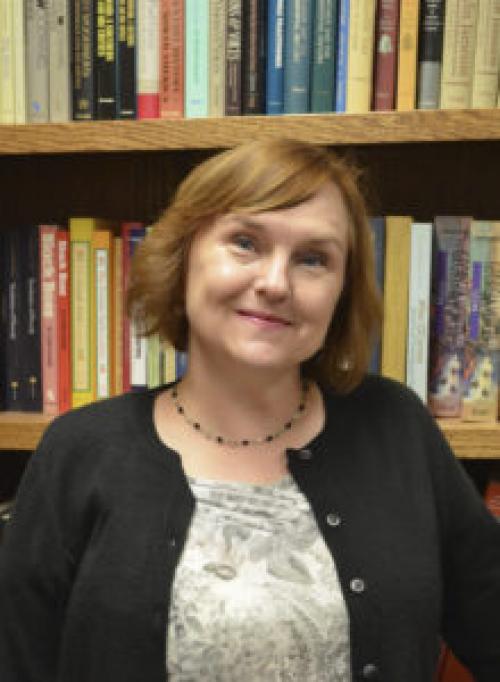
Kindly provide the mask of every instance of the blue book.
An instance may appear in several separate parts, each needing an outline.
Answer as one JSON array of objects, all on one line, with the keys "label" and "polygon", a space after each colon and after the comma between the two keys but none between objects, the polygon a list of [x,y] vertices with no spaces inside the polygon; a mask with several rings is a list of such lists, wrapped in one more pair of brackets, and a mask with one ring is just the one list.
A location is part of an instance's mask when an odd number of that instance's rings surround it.
[{"label": "blue book", "polygon": [[175,353],[175,368],[176,380],[181,379],[184,375],[186,371],[187,367],[187,354],[188,353],[176,350]]},{"label": "blue book", "polygon": [[284,113],[308,113],[310,102],[310,70],[312,47],[313,25],[313,3],[308,0],[285,0],[285,40],[284,63]]},{"label": "blue book", "polygon": [[[383,216],[371,217],[370,222],[373,238],[375,269],[376,278],[381,293],[383,293],[385,262],[385,219]],[[376,374],[380,373],[381,359],[381,346],[380,339],[378,339],[374,347],[369,367],[369,372]]]},{"label": "blue book", "polygon": [[335,112],[346,112],[347,88],[348,62],[349,34],[349,0],[339,0],[338,15],[338,39],[337,44],[336,75]]},{"label": "blue book", "polygon": [[311,90],[311,103],[310,108],[311,112],[330,112],[334,110],[335,87],[335,69],[336,49],[338,33],[337,26],[337,14],[338,4],[337,0],[316,0],[313,33],[312,79]]},{"label": "blue book", "polygon": [[269,115],[278,115],[284,112],[284,34],[285,22],[284,18],[285,6],[285,0],[269,0],[268,9],[268,41],[266,75],[266,113]]},{"label": "blue book", "polygon": [[185,118],[208,117],[209,113],[209,0],[186,0],[185,5]]},{"label": "blue book", "polygon": [[19,234],[20,244],[21,303],[20,320],[20,354],[21,402],[23,411],[36,412],[42,412],[41,342],[40,315],[39,246],[39,225],[29,225],[16,230]]}]

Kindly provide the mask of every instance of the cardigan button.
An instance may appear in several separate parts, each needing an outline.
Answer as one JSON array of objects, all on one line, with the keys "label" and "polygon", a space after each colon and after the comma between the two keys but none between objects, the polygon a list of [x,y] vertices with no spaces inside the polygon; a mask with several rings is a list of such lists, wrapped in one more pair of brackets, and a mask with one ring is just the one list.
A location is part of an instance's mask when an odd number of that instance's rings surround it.
[{"label": "cardigan button", "polygon": [[362,675],[363,679],[371,680],[375,680],[379,679],[379,671],[377,666],[372,663],[368,663],[363,666]]},{"label": "cardigan button", "polygon": [[175,536],[173,535],[171,535],[168,539],[168,545],[171,550],[175,549],[177,545],[177,540]]},{"label": "cardigan button", "polygon": [[331,527],[336,527],[340,526],[341,522],[341,518],[339,514],[335,512],[331,512],[327,514],[326,519],[327,524]]},{"label": "cardigan button", "polygon": [[304,448],[297,451],[297,456],[302,460],[306,461],[312,459],[313,455],[312,451],[308,448]]},{"label": "cardigan button", "polygon": [[350,580],[350,588],[352,592],[359,594],[363,593],[365,591],[366,587],[364,580],[360,578],[357,577]]}]

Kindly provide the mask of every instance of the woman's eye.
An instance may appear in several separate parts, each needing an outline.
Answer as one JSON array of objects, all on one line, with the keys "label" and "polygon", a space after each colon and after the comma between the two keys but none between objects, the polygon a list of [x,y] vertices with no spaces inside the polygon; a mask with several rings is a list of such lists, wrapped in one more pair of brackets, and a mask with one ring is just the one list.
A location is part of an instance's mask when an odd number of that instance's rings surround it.
[{"label": "woman's eye", "polygon": [[326,264],[326,256],[323,254],[315,252],[306,252],[299,255],[298,258],[299,263],[311,267],[322,266]]},{"label": "woman's eye", "polygon": [[253,239],[248,236],[244,235],[236,235],[233,239],[233,243],[240,249],[246,251],[255,249],[255,244]]}]

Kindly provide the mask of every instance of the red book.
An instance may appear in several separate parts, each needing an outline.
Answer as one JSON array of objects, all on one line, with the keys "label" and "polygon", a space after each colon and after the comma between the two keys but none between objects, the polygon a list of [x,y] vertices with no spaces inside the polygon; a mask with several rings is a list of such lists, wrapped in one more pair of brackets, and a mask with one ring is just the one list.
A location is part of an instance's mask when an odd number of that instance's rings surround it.
[{"label": "red book", "polygon": [[182,118],[184,113],[184,0],[160,0],[160,14],[159,18],[160,36],[159,53],[160,57],[159,76],[160,118]]},{"label": "red book", "polygon": [[58,271],[58,335],[59,371],[58,375],[59,385],[59,414],[71,409],[71,361],[70,328],[69,263],[69,238],[67,230],[59,229],[57,235]]},{"label": "red book", "polygon": [[399,22],[399,0],[377,0],[377,8],[375,30],[375,45],[373,79],[373,96],[372,109],[379,111],[393,110],[395,106],[395,97],[397,77],[397,53]]},{"label": "red book", "polygon": [[39,225],[40,284],[41,358],[42,382],[42,404],[43,412],[50,415],[56,415],[59,409],[58,354],[58,266],[57,239],[58,227],[54,225]]}]

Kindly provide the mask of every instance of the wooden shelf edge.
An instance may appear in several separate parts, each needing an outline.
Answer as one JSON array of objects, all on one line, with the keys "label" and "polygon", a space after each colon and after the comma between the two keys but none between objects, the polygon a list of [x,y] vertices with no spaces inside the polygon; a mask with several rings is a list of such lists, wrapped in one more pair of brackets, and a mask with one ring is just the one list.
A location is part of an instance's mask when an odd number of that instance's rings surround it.
[{"label": "wooden shelf edge", "polygon": [[365,114],[338,114],[334,113],[272,116],[246,116],[215,118],[138,120],[130,121],[100,121],[15,125],[0,125],[0,155],[80,153],[103,153],[227,148],[256,137],[271,137],[284,135],[326,145],[352,145],[460,141],[488,141],[500,139],[500,109],[465,110],[419,110],[404,112],[372,112]]},{"label": "wooden shelf edge", "polygon": [[[500,423],[489,424],[483,423],[470,423],[452,419],[443,419],[437,421],[455,453],[460,459],[500,459]],[[53,418],[49,415],[37,413],[0,412],[0,450],[31,450],[35,449],[45,429],[49,425]]]}]

